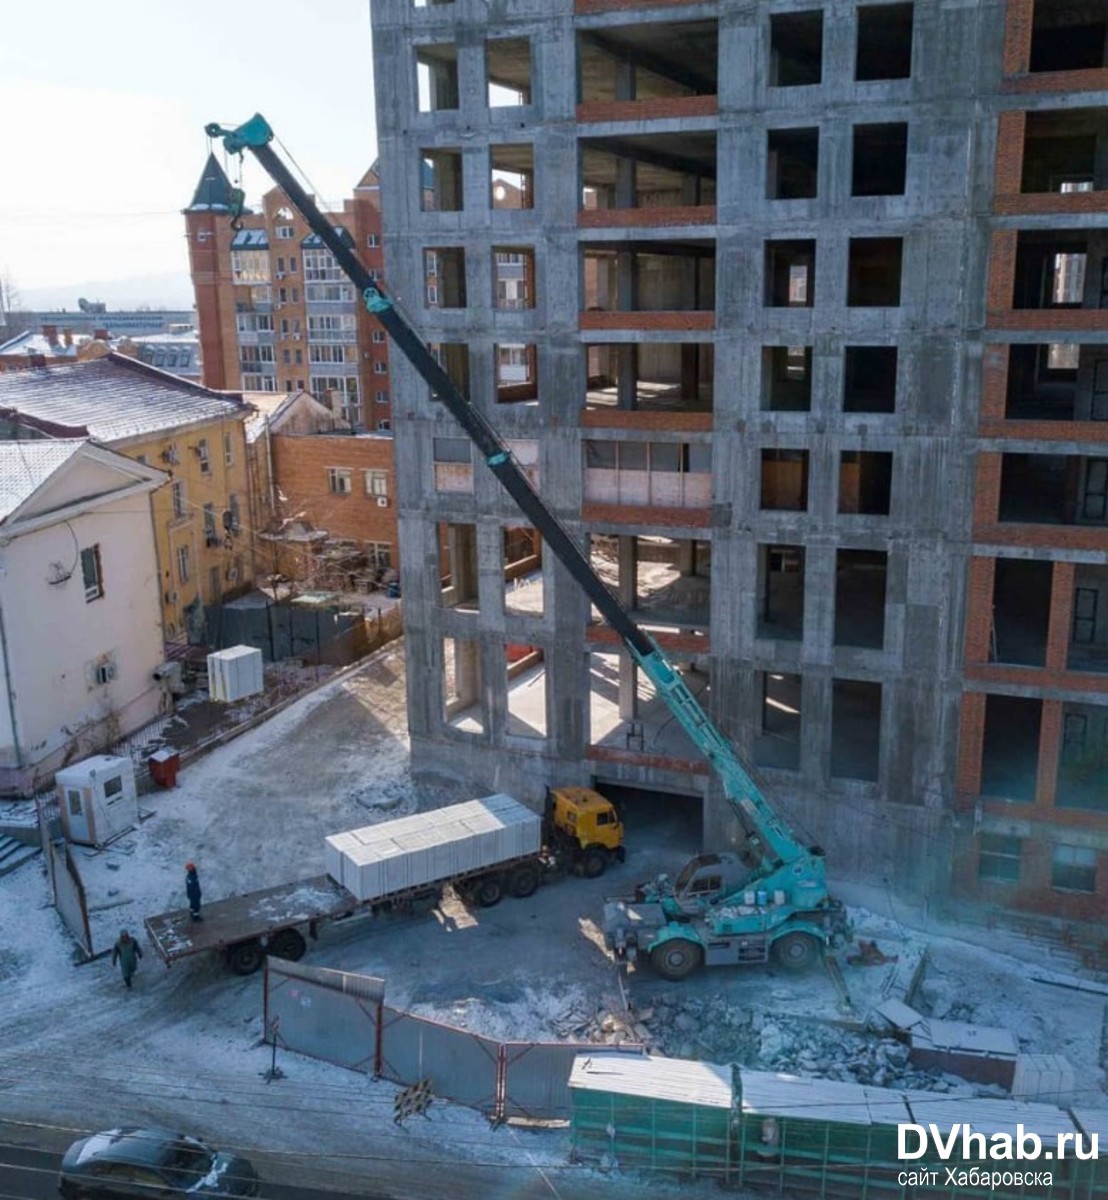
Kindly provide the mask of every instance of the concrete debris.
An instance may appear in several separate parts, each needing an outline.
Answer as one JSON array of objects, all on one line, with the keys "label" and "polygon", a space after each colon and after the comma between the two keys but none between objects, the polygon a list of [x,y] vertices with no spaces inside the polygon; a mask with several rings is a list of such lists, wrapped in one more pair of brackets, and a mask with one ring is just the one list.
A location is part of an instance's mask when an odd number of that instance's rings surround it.
[{"label": "concrete debris", "polygon": [[921,1070],[910,1064],[908,1047],[900,1041],[823,1021],[736,1010],[724,1000],[664,997],[639,1011],[604,1006],[592,1013],[574,1007],[550,1023],[560,1039],[604,1045],[641,1045],[651,1052],[673,1057],[743,1065],[748,1067],[846,1082],[943,1092],[965,1085],[936,1071]]}]

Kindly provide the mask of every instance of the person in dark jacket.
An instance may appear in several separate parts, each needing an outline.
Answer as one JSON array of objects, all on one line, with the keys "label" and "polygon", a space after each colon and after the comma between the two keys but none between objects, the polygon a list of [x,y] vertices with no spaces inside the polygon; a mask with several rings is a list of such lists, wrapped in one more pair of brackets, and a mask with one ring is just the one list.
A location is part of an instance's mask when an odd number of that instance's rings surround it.
[{"label": "person in dark jacket", "polygon": [[195,921],[202,920],[200,911],[202,894],[196,866],[193,862],[187,862],[186,867],[186,890],[191,917]]},{"label": "person in dark jacket", "polygon": [[142,951],[137,941],[131,937],[128,930],[123,929],[112,950],[112,965],[119,963],[125,988],[131,989],[133,977],[137,969],[138,962],[142,955]]}]

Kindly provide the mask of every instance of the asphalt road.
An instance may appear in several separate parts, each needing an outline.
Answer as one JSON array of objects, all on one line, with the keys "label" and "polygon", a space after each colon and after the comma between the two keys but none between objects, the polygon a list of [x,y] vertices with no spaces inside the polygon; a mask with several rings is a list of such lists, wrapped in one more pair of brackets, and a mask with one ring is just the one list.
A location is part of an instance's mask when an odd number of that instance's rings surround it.
[{"label": "asphalt road", "polygon": [[[61,1159],[60,1154],[0,1142],[0,1200],[58,1200],[57,1175]],[[352,1193],[290,1186],[278,1183],[263,1182],[262,1200],[390,1200],[385,1194],[360,1191],[356,1195]]]}]

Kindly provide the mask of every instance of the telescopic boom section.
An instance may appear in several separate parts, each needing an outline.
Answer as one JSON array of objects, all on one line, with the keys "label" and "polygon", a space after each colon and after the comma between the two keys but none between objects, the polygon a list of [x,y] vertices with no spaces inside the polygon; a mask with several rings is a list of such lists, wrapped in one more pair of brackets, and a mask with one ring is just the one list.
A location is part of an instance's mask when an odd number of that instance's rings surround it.
[{"label": "telescopic boom section", "polygon": [[594,570],[582,551],[532,486],[501,439],[477,408],[463,395],[381,288],[270,146],[274,132],[260,113],[233,131],[211,123],[205,129],[211,138],[221,138],[228,153],[250,151],[335,258],[340,267],[360,292],[367,307],[477,447],[489,467],[556,556],[622,640],[677,719],[718,774],[749,841],[771,862],[784,863],[811,854],[778,818],[700,704],[650,636],[637,625]]}]

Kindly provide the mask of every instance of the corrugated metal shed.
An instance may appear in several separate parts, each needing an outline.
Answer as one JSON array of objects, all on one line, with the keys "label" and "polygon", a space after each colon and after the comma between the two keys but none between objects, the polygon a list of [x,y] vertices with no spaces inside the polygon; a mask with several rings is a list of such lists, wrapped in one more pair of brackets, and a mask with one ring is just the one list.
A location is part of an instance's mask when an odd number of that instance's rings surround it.
[{"label": "corrugated metal shed", "polygon": [[898,1176],[903,1167],[897,1156],[897,1124],[911,1120],[909,1110],[898,1092],[849,1083],[740,1069],[736,1083],[739,1105],[736,1164],[739,1183],[775,1186],[782,1194],[853,1199],[902,1196]]},{"label": "corrugated metal shed", "polygon": [[1081,1107],[1070,1110],[1073,1116],[1082,1131],[1089,1136],[1096,1134],[1106,1155],[1108,1155],[1108,1109],[1093,1109]]},{"label": "corrugated metal shed", "polygon": [[618,1093],[622,1095],[645,1097],[655,1100],[670,1100],[730,1110],[733,1101],[731,1068],[695,1061],[645,1056],[640,1058],[622,1055],[598,1053],[578,1056],[574,1061],[570,1077],[570,1087],[586,1091]]},{"label": "corrugated metal shed", "polygon": [[615,1161],[622,1169],[641,1168],[727,1180],[732,1172],[731,1114],[732,1110],[731,1067],[683,1060],[604,1054],[579,1055],[574,1061],[569,1083],[573,1109],[572,1125],[574,1149],[581,1157]]},{"label": "corrugated metal shed", "polygon": [[953,1123],[969,1124],[973,1130],[989,1137],[997,1132],[1016,1136],[1018,1123],[1043,1138],[1054,1139],[1058,1133],[1075,1133],[1075,1126],[1066,1112],[1053,1106],[1008,1100],[959,1096],[955,1101],[946,1096],[920,1092],[906,1092],[905,1096],[914,1122],[925,1126],[933,1122],[940,1130],[948,1130]]}]

